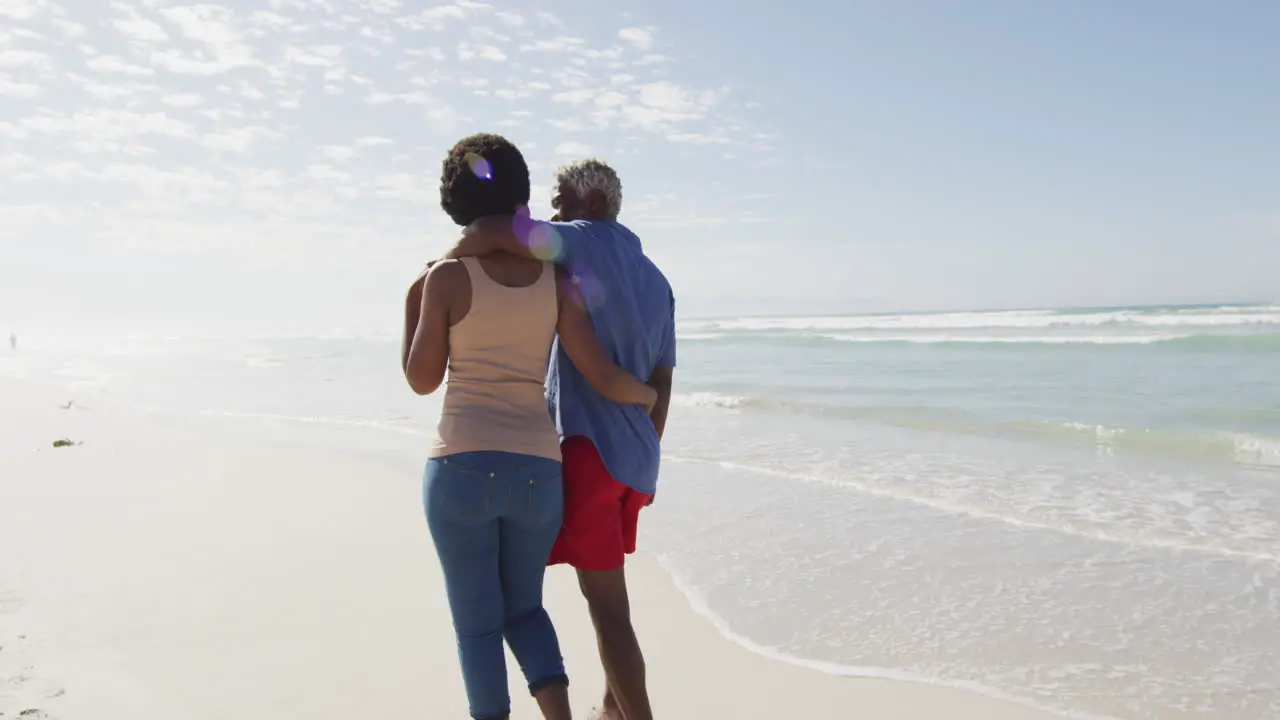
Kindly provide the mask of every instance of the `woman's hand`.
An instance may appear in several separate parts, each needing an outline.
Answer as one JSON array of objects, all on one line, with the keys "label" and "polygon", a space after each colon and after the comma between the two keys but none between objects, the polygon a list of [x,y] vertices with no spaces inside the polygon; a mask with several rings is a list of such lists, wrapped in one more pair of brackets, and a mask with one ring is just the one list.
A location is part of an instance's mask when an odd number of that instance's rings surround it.
[{"label": "woman's hand", "polygon": [[656,390],[650,387],[648,395],[644,403],[646,414],[651,413],[656,405],[658,400],[658,394]]},{"label": "woman's hand", "polygon": [[560,345],[587,382],[597,393],[616,403],[644,406],[649,413],[659,400],[657,391],[614,363],[602,347],[584,305],[576,295],[571,278],[562,269],[556,269],[559,315],[557,323]]}]

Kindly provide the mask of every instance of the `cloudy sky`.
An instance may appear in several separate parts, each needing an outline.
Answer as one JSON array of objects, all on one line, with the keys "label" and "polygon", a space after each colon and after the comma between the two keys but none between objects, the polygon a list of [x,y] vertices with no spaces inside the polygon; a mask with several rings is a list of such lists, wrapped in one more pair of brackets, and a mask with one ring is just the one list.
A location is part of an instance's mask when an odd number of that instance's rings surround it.
[{"label": "cloudy sky", "polygon": [[624,217],[671,277],[684,315],[863,311],[1278,299],[1280,290],[1280,5],[1262,0],[1035,3],[995,0],[973,3],[793,0],[757,10],[732,0],[599,2],[585,0],[431,3],[390,0],[248,0],[190,5],[168,0],[0,0],[0,322],[15,327],[149,327],[298,332],[395,330],[405,284],[455,233],[438,207],[437,180],[442,153],[461,135],[484,130],[505,133],[523,148],[534,172],[534,212],[546,213],[551,172],[562,161],[594,153],[617,166],[625,184]]}]

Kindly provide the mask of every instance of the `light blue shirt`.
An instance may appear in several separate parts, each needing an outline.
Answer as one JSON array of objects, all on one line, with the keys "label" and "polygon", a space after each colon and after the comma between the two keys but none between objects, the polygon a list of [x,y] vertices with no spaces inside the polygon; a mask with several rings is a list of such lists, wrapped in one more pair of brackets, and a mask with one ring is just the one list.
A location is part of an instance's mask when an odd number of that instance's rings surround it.
[{"label": "light blue shirt", "polygon": [[[601,344],[614,362],[644,382],[659,367],[675,368],[676,346],[673,291],[663,273],[644,255],[639,238],[622,224],[611,221],[549,223],[555,232],[556,262],[568,268],[586,304]],[[552,351],[547,381],[548,398],[561,438],[580,435],[593,441],[612,477],[638,492],[652,494],[656,488],[661,448],[655,427],[642,405],[621,405],[605,399],[592,389],[556,341]]]}]

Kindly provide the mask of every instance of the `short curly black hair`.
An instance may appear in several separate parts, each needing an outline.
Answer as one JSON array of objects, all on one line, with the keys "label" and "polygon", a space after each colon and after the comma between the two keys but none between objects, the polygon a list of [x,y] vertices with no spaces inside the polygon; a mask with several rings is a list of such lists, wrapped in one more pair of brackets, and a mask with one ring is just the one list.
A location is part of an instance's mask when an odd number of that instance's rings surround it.
[{"label": "short curly black hair", "polygon": [[518,207],[528,204],[530,197],[530,182],[529,169],[523,156],[513,143],[498,134],[482,133],[463,138],[452,147],[443,161],[440,188],[440,205],[454,222],[463,227],[486,215],[513,213]]}]

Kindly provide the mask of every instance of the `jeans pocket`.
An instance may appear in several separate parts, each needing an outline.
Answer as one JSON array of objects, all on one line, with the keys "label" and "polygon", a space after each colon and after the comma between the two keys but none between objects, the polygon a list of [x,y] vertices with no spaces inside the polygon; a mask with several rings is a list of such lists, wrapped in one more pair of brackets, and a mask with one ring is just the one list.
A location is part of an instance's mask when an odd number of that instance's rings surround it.
[{"label": "jeans pocket", "polygon": [[526,488],[525,516],[528,522],[534,525],[554,524],[558,526],[563,519],[564,501],[564,490],[560,467],[557,463],[554,468],[524,468],[516,480]]},{"label": "jeans pocket", "polygon": [[428,515],[435,515],[443,519],[460,523],[470,523],[483,519],[490,514],[492,493],[495,482],[494,473],[480,466],[467,463],[465,459],[459,460],[456,455],[429,460],[427,472],[426,502]]}]

